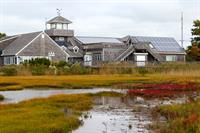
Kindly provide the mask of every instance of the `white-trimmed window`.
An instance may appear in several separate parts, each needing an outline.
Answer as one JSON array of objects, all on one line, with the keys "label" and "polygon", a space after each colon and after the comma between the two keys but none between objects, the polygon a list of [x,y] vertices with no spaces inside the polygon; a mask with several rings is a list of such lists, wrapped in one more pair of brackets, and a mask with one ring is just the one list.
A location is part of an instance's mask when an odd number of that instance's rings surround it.
[{"label": "white-trimmed window", "polygon": [[68,27],[67,24],[63,24],[63,29],[67,30]]},{"label": "white-trimmed window", "polygon": [[62,29],[62,24],[58,23],[56,26],[56,29]]},{"label": "white-trimmed window", "polygon": [[79,49],[76,45],[73,49],[74,53],[78,53],[79,51]]},{"label": "white-trimmed window", "polygon": [[51,24],[51,28],[54,29],[56,28],[56,25],[55,24]]},{"label": "white-trimmed window", "polygon": [[4,64],[6,65],[15,64],[15,57],[14,56],[12,57],[4,57]]},{"label": "white-trimmed window", "polygon": [[101,61],[102,60],[102,56],[101,53],[94,53],[93,56],[94,60]]},{"label": "white-trimmed window", "polygon": [[177,56],[175,55],[166,55],[166,61],[177,61]]}]

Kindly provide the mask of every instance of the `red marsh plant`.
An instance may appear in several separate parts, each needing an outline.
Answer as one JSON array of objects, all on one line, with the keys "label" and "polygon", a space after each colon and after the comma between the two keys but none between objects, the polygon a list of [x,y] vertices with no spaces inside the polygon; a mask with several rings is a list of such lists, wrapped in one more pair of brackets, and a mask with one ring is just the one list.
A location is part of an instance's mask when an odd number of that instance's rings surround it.
[{"label": "red marsh plant", "polygon": [[133,95],[149,97],[171,97],[176,96],[181,94],[190,93],[196,93],[196,91],[200,89],[200,87],[199,85],[191,84],[171,84],[164,83],[162,84],[138,84],[132,87],[134,88],[128,91],[128,94]]}]

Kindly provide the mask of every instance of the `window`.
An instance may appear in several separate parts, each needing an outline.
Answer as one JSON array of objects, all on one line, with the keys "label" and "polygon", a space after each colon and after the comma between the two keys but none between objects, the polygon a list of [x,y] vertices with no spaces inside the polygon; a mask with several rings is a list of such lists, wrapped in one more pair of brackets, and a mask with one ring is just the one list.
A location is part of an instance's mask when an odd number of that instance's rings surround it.
[{"label": "window", "polygon": [[77,47],[76,49],[75,47],[74,52],[77,53],[78,51]]},{"label": "window", "polygon": [[95,53],[93,56],[94,60],[101,61],[99,60],[103,60],[102,59],[101,53]]},{"label": "window", "polygon": [[63,24],[63,29],[67,30],[68,28],[67,24]]},{"label": "window", "polygon": [[79,49],[76,45],[74,48],[73,46],[73,50],[76,54],[79,50]]},{"label": "window", "polygon": [[51,28],[54,29],[56,28],[56,25],[55,24],[51,24]]},{"label": "window", "polygon": [[175,55],[166,55],[166,61],[177,61],[177,56]]},{"label": "window", "polygon": [[146,61],[146,56],[144,55],[137,55],[136,58],[137,56],[137,61]]},{"label": "window", "polygon": [[15,64],[15,57],[4,57],[4,64],[6,65]]},{"label": "window", "polygon": [[65,40],[64,37],[55,37],[55,41],[64,41]]},{"label": "window", "polygon": [[59,24],[56,25],[56,29],[62,29],[62,24],[57,23]]}]

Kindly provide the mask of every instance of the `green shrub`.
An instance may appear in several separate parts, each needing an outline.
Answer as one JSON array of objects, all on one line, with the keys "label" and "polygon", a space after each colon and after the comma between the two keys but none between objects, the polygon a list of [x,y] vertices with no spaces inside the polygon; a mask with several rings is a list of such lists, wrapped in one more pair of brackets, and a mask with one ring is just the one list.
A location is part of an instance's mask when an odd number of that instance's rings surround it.
[{"label": "green shrub", "polygon": [[143,76],[148,73],[148,70],[144,67],[138,67],[137,70],[137,72]]},{"label": "green shrub", "polygon": [[46,67],[42,66],[33,66],[35,67],[31,67],[31,71],[32,75],[36,75],[34,76],[39,75],[37,76],[41,75],[45,75],[45,69],[48,69]]},{"label": "green shrub", "polygon": [[44,66],[49,67],[51,63],[49,59],[45,58],[36,58],[34,59],[33,59],[25,61],[24,61],[23,65],[24,64],[26,67],[28,63],[30,66]]},{"label": "green shrub", "polygon": [[58,68],[63,68],[67,66],[71,66],[70,65],[68,62],[64,61],[60,61],[56,64],[54,65]]},{"label": "green shrub", "polygon": [[79,63],[77,63],[73,64],[70,68],[70,73],[75,74],[88,74],[89,72],[89,68],[87,68],[83,66]]},{"label": "green shrub", "polygon": [[16,76],[17,75],[17,71],[16,67],[7,66],[3,67],[0,71],[1,75],[6,76]]},{"label": "green shrub", "polygon": [[0,101],[3,101],[4,100],[4,96],[0,94]]}]

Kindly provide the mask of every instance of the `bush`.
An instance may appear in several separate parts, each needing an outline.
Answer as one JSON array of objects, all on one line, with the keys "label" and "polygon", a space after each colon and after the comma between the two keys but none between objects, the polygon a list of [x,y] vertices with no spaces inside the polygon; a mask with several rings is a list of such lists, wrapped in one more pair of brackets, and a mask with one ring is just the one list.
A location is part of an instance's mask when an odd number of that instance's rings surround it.
[{"label": "bush", "polygon": [[4,100],[4,96],[0,94],[0,101],[3,101]]},{"label": "bush", "polygon": [[64,61],[59,61],[56,65],[55,63],[56,67],[61,68],[63,68],[67,66],[71,66],[70,65],[68,62]]},{"label": "bush", "polygon": [[143,76],[148,73],[148,70],[144,67],[138,67],[137,70],[137,72]]},{"label": "bush", "polygon": [[31,67],[31,71],[32,75],[39,75],[37,76],[41,75],[45,75],[45,71],[46,67],[42,66],[33,66],[35,67]]},{"label": "bush", "polygon": [[4,67],[0,70],[1,74],[1,75],[6,76],[16,76],[17,75],[17,71],[16,67],[4,66],[6,67]]},{"label": "bush", "polygon": [[51,63],[49,59],[45,58],[36,58],[34,59],[33,59],[25,61],[24,61],[23,65],[24,64],[26,67],[28,63],[30,66],[44,66],[49,67]]},{"label": "bush", "polygon": [[70,69],[70,73],[75,74],[85,74],[89,73],[89,69],[85,67],[78,63],[76,63],[72,65]]}]

